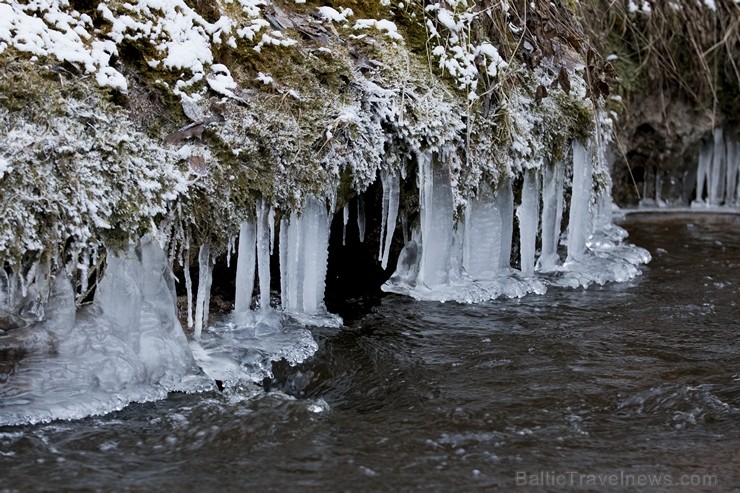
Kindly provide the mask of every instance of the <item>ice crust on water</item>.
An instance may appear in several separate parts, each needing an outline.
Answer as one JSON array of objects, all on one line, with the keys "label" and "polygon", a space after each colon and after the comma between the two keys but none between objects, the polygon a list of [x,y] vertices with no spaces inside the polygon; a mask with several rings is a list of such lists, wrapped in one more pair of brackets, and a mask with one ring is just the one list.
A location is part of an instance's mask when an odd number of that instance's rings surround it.
[{"label": "ice crust on water", "polygon": [[[449,172],[443,159],[436,160],[431,154],[419,155],[419,182],[421,213],[421,226],[402,250],[396,271],[382,287],[384,291],[408,295],[420,300],[478,302],[500,297],[515,298],[531,293],[543,294],[549,286],[576,287],[630,279],[640,273],[638,266],[651,260],[649,253],[643,249],[623,242],[627,232],[612,223],[612,202],[608,192],[593,192],[593,149],[576,141],[573,145],[573,171],[566,261],[562,262],[558,251],[563,210],[564,180],[563,165],[546,165],[542,173],[543,186],[539,187],[539,176],[536,170],[525,170],[521,201],[516,209],[519,226],[521,270],[511,268],[510,259],[514,222],[514,197],[510,178],[504,175],[495,191],[483,183],[476,197],[468,202],[464,217],[455,224]],[[541,252],[538,259],[536,250],[541,199],[542,204]]]},{"label": "ice crust on water", "polygon": [[145,236],[138,248],[117,254],[110,254],[105,273],[99,284],[94,303],[77,310],[71,281],[62,273],[54,281],[43,322],[22,330],[33,331],[34,337],[48,340],[48,351],[33,352],[21,361],[8,381],[0,385],[0,425],[34,423],[56,419],[76,419],[95,414],[102,414],[120,409],[132,402],[143,402],[165,398],[170,391],[201,391],[213,388],[213,382],[197,367],[177,317],[174,292],[174,281],[166,256],[155,240]]}]

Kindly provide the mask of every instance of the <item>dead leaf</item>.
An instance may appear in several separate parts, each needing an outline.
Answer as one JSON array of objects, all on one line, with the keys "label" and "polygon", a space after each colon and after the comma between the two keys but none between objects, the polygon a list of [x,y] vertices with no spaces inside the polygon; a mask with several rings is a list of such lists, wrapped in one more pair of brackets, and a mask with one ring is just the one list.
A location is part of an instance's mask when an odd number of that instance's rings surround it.
[{"label": "dead leaf", "polygon": [[548,93],[547,90],[544,85],[539,85],[536,90],[535,95],[535,102],[538,103],[544,98],[547,97]]},{"label": "dead leaf", "polygon": [[569,80],[569,76],[565,67],[561,67],[561,68],[557,79],[563,91],[569,94],[571,89],[571,85]]}]

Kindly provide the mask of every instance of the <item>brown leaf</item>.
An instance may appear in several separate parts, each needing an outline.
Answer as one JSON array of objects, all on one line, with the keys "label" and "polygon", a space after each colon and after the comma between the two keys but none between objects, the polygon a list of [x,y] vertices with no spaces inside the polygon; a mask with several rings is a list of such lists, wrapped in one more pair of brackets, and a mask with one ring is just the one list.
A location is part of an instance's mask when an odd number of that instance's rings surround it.
[{"label": "brown leaf", "polygon": [[610,93],[610,88],[608,84],[604,81],[600,80],[595,82],[596,89],[602,96],[607,97]]},{"label": "brown leaf", "polygon": [[205,159],[202,155],[192,154],[189,159],[189,164],[190,168],[194,173],[199,175],[203,175],[207,174],[207,168]]},{"label": "brown leaf", "polygon": [[569,76],[565,67],[561,67],[561,68],[557,79],[563,91],[569,94],[571,89],[571,85],[569,80]]},{"label": "brown leaf", "polygon": [[614,67],[611,62],[606,62],[603,69],[605,74],[606,74],[611,77],[616,77],[617,73]]},{"label": "brown leaf", "polygon": [[536,90],[535,95],[535,102],[538,103],[544,98],[547,97],[548,93],[547,90],[544,85],[539,85]]},{"label": "brown leaf", "polygon": [[201,122],[197,122],[189,125],[167,135],[164,140],[165,143],[175,143],[195,137],[200,140],[206,126]]}]

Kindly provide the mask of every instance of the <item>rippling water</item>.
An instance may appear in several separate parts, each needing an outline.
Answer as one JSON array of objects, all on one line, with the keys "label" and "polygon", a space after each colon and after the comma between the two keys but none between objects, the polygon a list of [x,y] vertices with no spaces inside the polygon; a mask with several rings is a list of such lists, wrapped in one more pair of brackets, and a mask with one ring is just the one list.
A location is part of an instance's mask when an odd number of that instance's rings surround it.
[{"label": "rippling water", "polygon": [[34,426],[0,428],[0,488],[27,490],[46,489],[223,491],[373,491],[403,490],[464,491],[494,487],[557,490],[558,477],[586,490],[604,490],[606,485],[587,481],[615,480],[618,491],[630,477],[653,475],[672,482],[671,492],[688,489],[679,482],[705,481],[705,491],[729,491],[740,488],[740,295],[740,222],[737,217],[693,216],[672,221],[643,215],[627,223],[633,242],[650,250],[654,261],[632,282],[578,290],[550,290],[546,295],[474,305],[424,303],[389,295],[357,314],[348,305],[345,329],[315,331],[321,347],[314,360],[297,368],[278,367],[268,394],[258,388],[227,394],[175,395],[159,403],[136,405],[104,417]]}]

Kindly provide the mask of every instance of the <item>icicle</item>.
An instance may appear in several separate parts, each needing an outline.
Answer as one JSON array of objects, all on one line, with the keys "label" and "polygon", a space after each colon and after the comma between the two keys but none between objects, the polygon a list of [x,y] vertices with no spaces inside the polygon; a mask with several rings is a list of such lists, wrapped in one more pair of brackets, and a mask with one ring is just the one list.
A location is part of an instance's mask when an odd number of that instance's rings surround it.
[{"label": "icicle", "polygon": [[346,236],[347,226],[349,219],[349,205],[345,204],[343,208],[343,224],[342,241],[342,245],[346,247]]},{"label": "icicle", "polygon": [[740,157],[739,153],[740,149],[740,142],[736,141],[728,141],[726,144],[726,165],[727,167],[725,193],[725,206],[733,206],[737,205],[740,192],[740,188],[738,185],[738,175],[740,172]]},{"label": "icicle", "polygon": [[452,193],[448,169],[445,165],[433,166],[433,156],[429,153],[419,154],[419,180],[422,234],[422,242],[421,261],[419,269],[419,282],[429,287],[444,285],[449,282],[452,237],[453,233],[453,208]]},{"label": "icicle", "polygon": [[725,147],[722,128],[719,127],[714,130],[713,141],[714,145],[712,162],[711,163],[711,172],[709,182],[709,194],[708,203],[711,205],[720,205],[724,192],[724,183]]},{"label": "icicle", "polygon": [[273,207],[270,207],[268,214],[269,236],[269,252],[271,256],[274,254],[275,234],[275,211]]},{"label": "icicle", "polygon": [[230,268],[230,260],[233,253],[234,242],[235,240],[233,235],[229,235],[227,243],[227,247],[226,258],[227,268]]},{"label": "icicle", "polygon": [[383,192],[382,193],[381,227],[379,242],[378,262],[383,260],[384,242],[388,220],[388,215],[390,195],[389,187],[387,184],[387,172],[381,170],[381,179]]},{"label": "icicle", "polygon": [[289,297],[287,284],[288,278],[287,268],[288,266],[288,235],[289,223],[287,219],[283,218],[280,223],[279,234],[279,255],[280,277],[281,307],[286,310],[288,306],[288,299]]},{"label": "icicle", "polygon": [[466,210],[465,219],[465,235],[463,253],[463,267],[470,278],[477,280],[492,279],[500,269],[501,245],[501,216],[494,200],[493,192],[487,183],[481,183],[476,197],[469,200]]},{"label": "icicle", "polygon": [[704,204],[704,196],[705,184],[707,184],[707,198],[709,195],[709,175],[712,158],[712,146],[710,142],[705,142],[700,149],[697,170],[697,180],[695,204]]},{"label": "icicle", "polygon": [[195,312],[194,335],[195,339],[200,339],[204,324],[205,314],[205,306],[209,303],[208,296],[208,282],[209,272],[211,271],[209,245],[208,243],[204,243],[199,250],[199,272],[198,287]]},{"label": "icicle", "polygon": [[559,261],[557,250],[560,236],[563,207],[564,162],[553,164],[547,164],[543,170],[541,250],[541,254],[537,263],[537,270],[544,272],[552,271],[558,265]]},{"label": "icicle", "polygon": [[324,310],[324,299],[326,275],[328,263],[328,255],[330,228],[331,215],[327,213],[326,208],[322,201],[316,201],[315,207],[315,218],[317,234],[316,248],[313,251],[305,250],[309,256],[315,256],[315,261],[316,267],[312,278],[307,276],[306,283],[312,283],[314,286],[314,298],[309,305],[306,305],[306,300],[304,297],[304,311],[307,313],[317,313]]},{"label": "icicle", "polygon": [[308,196],[301,215],[291,214],[290,221],[281,222],[280,246],[281,296],[284,310],[293,312],[313,315],[322,312],[324,308],[323,299],[327,266],[330,217],[327,211],[324,201]]},{"label": "icicle", "polygon": [[573,142],[573,177],[568,232],[568,242],[567,247],[569,260],[578,259],[586,252],[586,242],[590,234],[590,208],[592,184],[592,164],[590,151],[578,141]]},{"label": "icicle", "polygon": [[509,176],[503,178],[495,196],[496,208],[500,213],[501,234],[499,252],[499,269],[508,269],[510,266],[510,262],[512,246],[513,230],[514,204],[514,198],[511,180]]},{"label": "icicle", "polygon": [[10,283],[11,285],[11,278],[3,268],[0,268],[0,312],[5,312],[12,305],[12,300],[10,296],[11,292]]},{"label": "icicle", "polygon": [[364,200],[362,195],[358,195],[357,206],[358,207],[357,214],[357,222],[359,234],[359,240],[361,243],[364,242],[365,236],[366,221]]},{"label": "icicle", "polygon": [[193,292],[189,260],[190,258],[189,241],[184,251],[184,256],[185,260],[183,263],[183,268],[187,297],[187,325],[189,329],[192,329],[194,324],[193,315]]},{"label": "icicle", "polygon": [[401,211],[401,222],[403,239],[404,245],[408,243],[410,239],[409,227],[408,220],[408,215],[405,209]]},{"label": "icicle", "polygon": [[318,297],[323,297],[323,292],[318,294],[316,280],[320,268],[318,254],[320,247],[320,223],[324,214],[319,209],[326,208],[312,197],[308,197],[306,201],[301,219],[302,225],[302,248],[301,255],[303,262],[298,261],[304,266],[303,275],[299,282],[298,289],[303,291],[303,302],[301,308],[303,313],[315,313],[317,308],[321,301]]},{"label": "icicle", "polygon": [[235,307],[234,312],[240,316],[246,313],[250,310],[252,296],[254,288],[255,260],[256,228],[255,223],[250,221],[245,221],[240,226],[240,230],[237,261],[236,278]]},{"label": "icicle", "polygon": [[[383,251],[381,259],[381,267],[385,270],[387,267],[391,245],[396,226],[400,201],[400,180],[398,175],[388,175],[383,182],[384,196],[386,188],[388,191],[388,196],[385,234]],[[384,240],[381,235],[381,242]]]},{"label": "icicle", "polygon": [[519,222],[520,238],[520,258],[521,272],[525,275],[534,275],[534,270],[537,230],[538,230],[538,207],[539,189],[538,174],[533,170],[526,170],[524,176],[521,203],[517,210],[516,214]]},{"label": "icicle", "polygon": [[78,266],[79,270],[80,286],[80,296],[83,297],[87,294],[88,288],[88,281],[89,273],[90,259],[89,252],[85,251],[82,254],[82,260]]},{"label": "icicle", "polygon": [[212,285],[213,275],[213,270],[215,265],[215,257],[209,261],[207,265],[208,269],[206,273],[206,285],[204,302],[203,309],[203,327],[208,327],[209,318],[210,312],[210,301]]},{"label": "icicle", "polygon": [[270,218],[269,209],[265,201],[261,200],[258,204],[257,209],[257,252],[258,270],[260,294],[260,309],[264,314],[270,307],[270,257],[269,253],[270,231],[269,220]]}]

